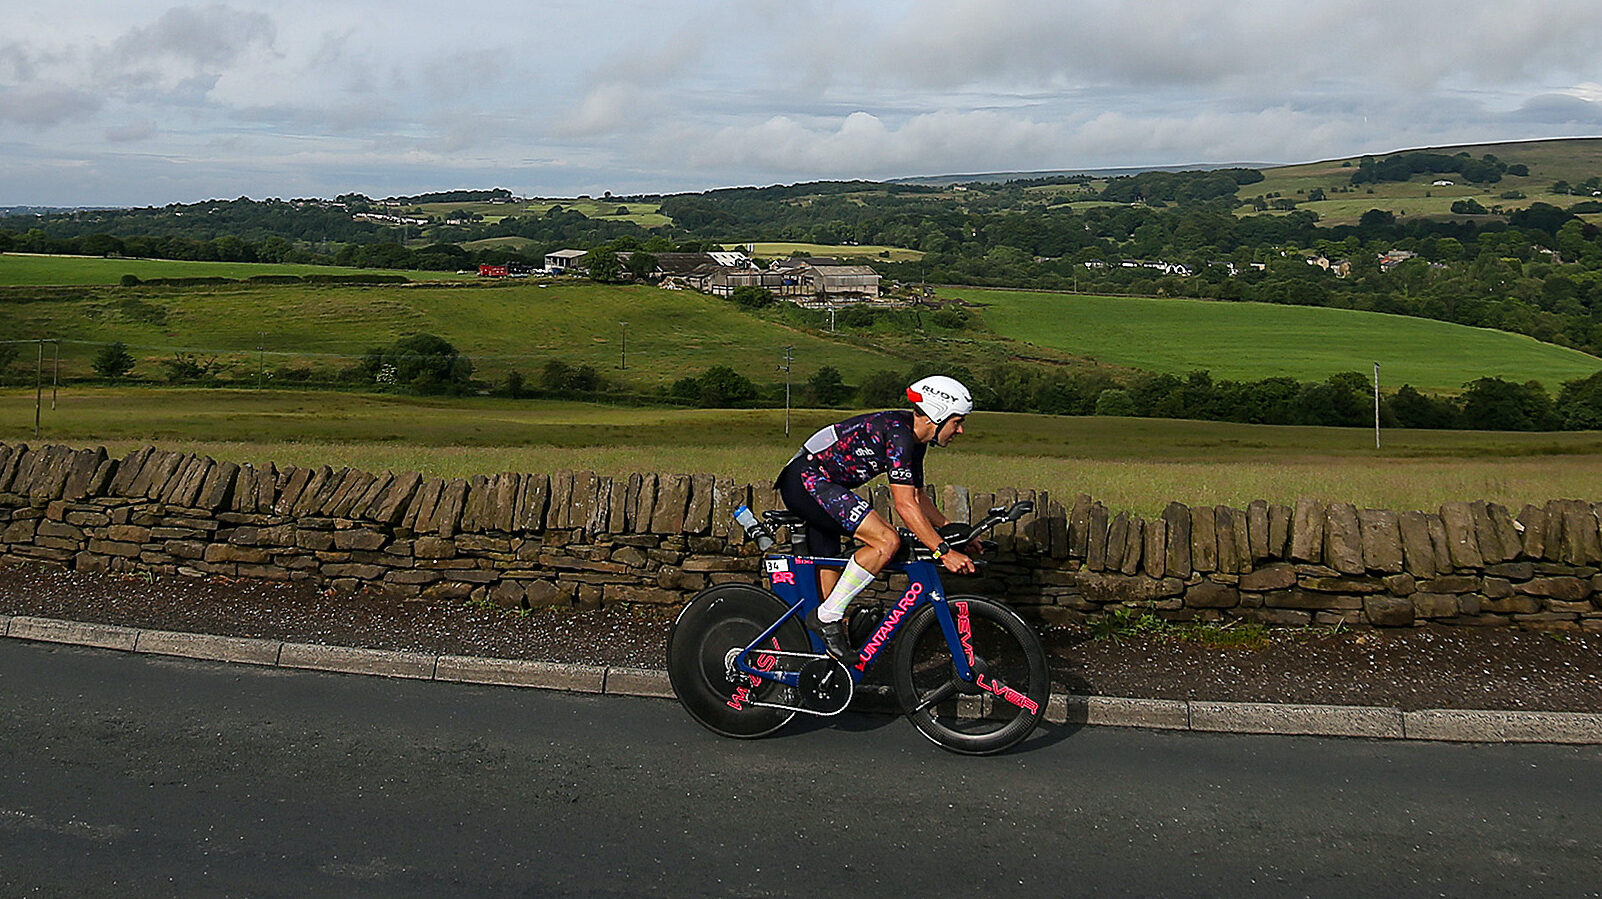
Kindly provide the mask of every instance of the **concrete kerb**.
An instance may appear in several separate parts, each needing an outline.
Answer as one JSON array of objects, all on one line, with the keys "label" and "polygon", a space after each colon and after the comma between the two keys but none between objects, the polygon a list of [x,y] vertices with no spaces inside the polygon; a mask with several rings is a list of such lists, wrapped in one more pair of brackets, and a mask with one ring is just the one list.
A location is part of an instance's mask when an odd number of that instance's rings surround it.
[{"label": "concrete kerb", "polygon": [[[143,629],[23,616],[0,616],[0,637],[234,663],[331,672],[653,698],[673,698],[666,672],[652,669],[593,666],[343,647]],[[1602,745],[1602,714],[1554,712],[1438,709],[1407,712],[1395,708],[1165,700],[1073,695],[1053,697],[1046,710],[1046,722],[1202,732],[1326,736],[1456,742]]]}]

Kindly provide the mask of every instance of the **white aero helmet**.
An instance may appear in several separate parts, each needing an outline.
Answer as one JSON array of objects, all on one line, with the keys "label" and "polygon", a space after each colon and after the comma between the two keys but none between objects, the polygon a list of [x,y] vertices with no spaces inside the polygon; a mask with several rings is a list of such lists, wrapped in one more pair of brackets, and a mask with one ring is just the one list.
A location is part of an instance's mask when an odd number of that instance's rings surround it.
[{"label": "white aero helmet", "polygon": [[954,416],[966,416],[972,412],[974,404],[969,390],[960,382],[950,377],[935,375],[921,378],[908,387],[907,394],[909,401],[938,427]]}]

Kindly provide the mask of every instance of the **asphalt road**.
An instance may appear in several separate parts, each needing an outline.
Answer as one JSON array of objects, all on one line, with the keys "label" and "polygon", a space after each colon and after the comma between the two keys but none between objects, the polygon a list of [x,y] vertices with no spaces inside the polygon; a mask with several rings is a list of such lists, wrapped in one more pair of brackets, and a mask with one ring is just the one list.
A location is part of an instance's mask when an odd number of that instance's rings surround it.
[{"label": "asphalt road", "polygon": [[850,715],[755,742],[729,741],[704,732],[670,702],[235,666],[0,640],[0,894],[93,896],[734,895],[904,894],[1136,895],[1597,895],[1602,886],[1602,748],[1447,744],[1146,732],[1113,728],[1051,727],[1003,758],[973,759],[943,753],[899,719]]}]

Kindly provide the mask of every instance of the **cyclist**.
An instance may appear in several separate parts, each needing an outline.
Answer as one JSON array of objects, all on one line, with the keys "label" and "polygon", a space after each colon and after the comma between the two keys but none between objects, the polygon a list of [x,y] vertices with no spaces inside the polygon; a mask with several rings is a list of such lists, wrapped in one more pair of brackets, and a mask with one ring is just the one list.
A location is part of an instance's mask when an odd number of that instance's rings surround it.
[{"label": "cyclist", "polygon": [[916,539],[933,552],[947,571],[971,574],[976,568],[971,558],[947,545],[936,529],[949,522],[923,490],[923,461],[928,445],[945,446],[963,432],[964,419],[974,409],[970,391],[957,380],[942,375],[918,379],[906,391],[912,410],[890,410],[860,415],[823,428],[813,434],[779,474],[776,484],[787,507],[806,521],[807,550],[813,556],[840,557],[843,537],[852,536],[863,542],[842,571],[819,567],[820,592],[826,597],[821,607],[807,618],[807,626],[822,637],[831,655],[843,660],[852,653],[844,612],[852,600],[875,579],[902,546],[898,531],[852,490],[882,473],[887,476],[897,514]]}]

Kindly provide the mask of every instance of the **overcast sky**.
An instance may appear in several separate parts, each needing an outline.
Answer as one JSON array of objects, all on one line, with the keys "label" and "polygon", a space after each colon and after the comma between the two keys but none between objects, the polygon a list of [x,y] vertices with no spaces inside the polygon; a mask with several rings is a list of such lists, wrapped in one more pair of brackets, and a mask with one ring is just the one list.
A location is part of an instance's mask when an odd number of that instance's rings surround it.
[{"label": "overcast sky", "polygon": [[352,190],[377,197],[445,189],[502,187],[530,196],[681,191],[826,179],[1230,162],[1295,162],[1452,143],[1602,134],[1602,3],[1592,0],[1506,2],[1161,0],[838,0],[563,0],[420,3],[403,0],[237,0],[179,5],[161,0],[0,1],[0,205],[157,205],[211,198],[332,196]]}]

